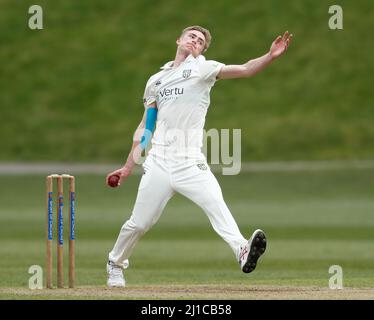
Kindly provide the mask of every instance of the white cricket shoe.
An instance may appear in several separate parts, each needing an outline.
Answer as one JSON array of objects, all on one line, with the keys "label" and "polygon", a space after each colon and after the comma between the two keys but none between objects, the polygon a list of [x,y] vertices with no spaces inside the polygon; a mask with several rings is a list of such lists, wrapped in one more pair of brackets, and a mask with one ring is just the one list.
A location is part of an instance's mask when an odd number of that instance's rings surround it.
[{"label": "white cricket shoe", "polygon": [[261,255],[265,252],[266,246],[266,238],[265,234],[262,230],[258,229],[254,231],[251,237],[248,241],[248,243],[241,247],[239,258],[239,262],[241,269],[244,273],[249,273],[253,271],[256,267],[257,261]]},{"label": "white cricket shoe", "polygon": [[114,264],[113,262],[109,261],[108,260],[107,266],[107,270],[108,276],[107,285],[110,287],[125,287],[125,280],[123,275],[123,271],[121,267]]}]

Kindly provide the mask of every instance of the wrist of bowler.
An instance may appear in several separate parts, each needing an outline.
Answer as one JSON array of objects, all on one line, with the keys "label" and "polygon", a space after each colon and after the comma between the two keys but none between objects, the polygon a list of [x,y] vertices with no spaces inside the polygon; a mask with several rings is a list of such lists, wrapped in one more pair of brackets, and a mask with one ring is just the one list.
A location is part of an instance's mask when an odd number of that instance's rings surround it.
[{"label": "wrist of bowler", "polygon": [[119,173],[120,177],[120,182],[124,179],[126,179],[131,173],[132,171],[133,170],[127,167],[123,167],[120,171]]}]

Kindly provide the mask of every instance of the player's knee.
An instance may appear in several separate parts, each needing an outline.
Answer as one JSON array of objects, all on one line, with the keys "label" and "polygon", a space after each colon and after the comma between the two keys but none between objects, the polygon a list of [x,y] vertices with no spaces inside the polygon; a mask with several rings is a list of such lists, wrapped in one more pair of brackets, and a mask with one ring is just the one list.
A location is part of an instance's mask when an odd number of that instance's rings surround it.
[{"label": "player's knee", "polygon": [[205,205],[211,207],[218,207],[225,203],[224,202],[223,197],[221,195],[217,194],[217,195],[212,196],[205,199]]},{"label": "player's knee", "polygon": [[139,224],[135,226],[135,232],[140,234],[144,234],[145,233],[149,230],[150,226],[145,224]]},{"label": "player's knee", "polygon": [[136,233],[140,234],[144,234],[145,233],[149,230],[150,226],[151,225],[145,222],[134,222],[134,221],[130,219],[124,224],[122,228],[125,229],[129,229]]}]

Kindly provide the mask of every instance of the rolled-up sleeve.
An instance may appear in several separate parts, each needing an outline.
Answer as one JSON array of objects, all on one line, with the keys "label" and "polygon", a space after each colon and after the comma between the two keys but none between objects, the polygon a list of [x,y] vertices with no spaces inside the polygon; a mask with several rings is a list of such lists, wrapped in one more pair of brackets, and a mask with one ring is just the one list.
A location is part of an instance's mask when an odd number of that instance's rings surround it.
[{"label": "rolled-up sleeve", "polygon": [[200,70],[202,79],[203,79],[209,83],[214,84],[214,83],[217,79],[217,77],[222,68],[225,64],[212,60],[208,60],[201,63]]}]

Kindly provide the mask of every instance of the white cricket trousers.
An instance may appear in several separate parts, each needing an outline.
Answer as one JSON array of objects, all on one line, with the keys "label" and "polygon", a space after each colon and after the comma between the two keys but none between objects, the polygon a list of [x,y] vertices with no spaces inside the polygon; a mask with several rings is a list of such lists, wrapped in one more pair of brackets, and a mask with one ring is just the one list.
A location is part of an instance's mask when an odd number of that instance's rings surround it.
[{"label": "white cricket trousers", "polygon": [[144,173],[141,179],[135,204],[130,218],[123,224],[116,242],[112,250],[109,254],[109,260],[122,267],[127,268],[129,264],[128,259],[131,255],[134,248],[140,237],[152,227],[159,219],[167,203],[172,197],[177,192],[188,198],[201,207],[208,217],[213,228],[229,245],[233,250],[238,262],[239,256],[240,246],[248,241],[242,235],[223,198],[221,189],[215,177],[211,171],[204,157],[201,161],[193,160],[185,161],[166,159],[150,154],[143,163]]}]

